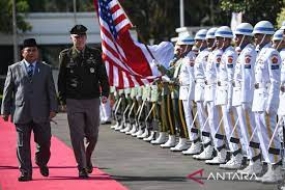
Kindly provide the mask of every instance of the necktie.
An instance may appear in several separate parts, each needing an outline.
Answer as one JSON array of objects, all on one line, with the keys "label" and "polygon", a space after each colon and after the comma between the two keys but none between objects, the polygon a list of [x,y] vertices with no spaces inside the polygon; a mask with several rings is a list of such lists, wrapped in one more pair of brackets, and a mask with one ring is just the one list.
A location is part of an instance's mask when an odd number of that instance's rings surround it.
[{"label": "necktie", "polygon": [[33,71],[33,66],[31,63],[28,67],[28,75],[30,82],[32,81]]}]

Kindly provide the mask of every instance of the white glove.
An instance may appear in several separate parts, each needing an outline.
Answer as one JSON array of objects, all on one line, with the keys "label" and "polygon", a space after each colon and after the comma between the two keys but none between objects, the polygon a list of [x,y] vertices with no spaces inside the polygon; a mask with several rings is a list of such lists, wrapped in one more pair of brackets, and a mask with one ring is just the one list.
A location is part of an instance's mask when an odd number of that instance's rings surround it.
[{"label": "white glove", "polygon": [[275,108],[271,106],[267,106],[265,111],[266,111],[267,114],[273,114],[271,115],[276,114],[277,114],[276,111],[277,111],[276,108]]},{"label": "white glove", "polygon": [[247,110],[249,108],[248,103],[242,103],[242,105],[241,105],[243,110]]},{"label": "white glove", "polygon": [[271,112],[270,106],[267,106],[266,111],[265,109],[266,113],[266,114],[270,114]]},{"label": "white glove", "polygon": [[162,77],[162,81],[166,82],[170,82],[170,78],[168,76],[164,75]]}]

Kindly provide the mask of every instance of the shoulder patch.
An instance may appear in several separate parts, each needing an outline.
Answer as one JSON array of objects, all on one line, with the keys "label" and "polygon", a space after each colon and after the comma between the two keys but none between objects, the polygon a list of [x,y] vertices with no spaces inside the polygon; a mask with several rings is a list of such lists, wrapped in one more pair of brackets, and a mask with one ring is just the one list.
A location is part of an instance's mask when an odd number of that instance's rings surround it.
[{"label": "shoulder patch", "polygon": [[217,57],[216,62],[219,63],[221,62],[221,57]]},{"label": "shoulder patch", "polygon": [[271,60],[272,64],[278,64],[278,56],[274,54],[271,56]]},{"label": "shoulder patch", "polygon": [[251,61],[251,57],[253,56],[249,55],[246,55],[245,58],[244,62],[245,60],[245,64],[249,64]]},{"label": "shoulder patch", "polygon": [[232,56],[228,56],[228,64],[232,64],[233,62],[233,57]]},{"label": "shoulder patch", "polygon": [[276,54],[272,54],[271,59],[270,57],[271,63],[271,70],[278,70],[279,68],[279,62],[278,55]]},{"label": "shoulder patch", "polygon": [[250,57],[245,57],[245,63],[248,64],[250,63],[251,59]]}]

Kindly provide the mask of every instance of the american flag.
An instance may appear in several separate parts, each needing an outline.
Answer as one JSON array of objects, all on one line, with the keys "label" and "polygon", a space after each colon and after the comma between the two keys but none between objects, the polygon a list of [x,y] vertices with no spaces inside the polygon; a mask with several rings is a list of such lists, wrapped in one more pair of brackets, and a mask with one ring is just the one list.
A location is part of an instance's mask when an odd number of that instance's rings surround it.
[{"label": "american flag", "polygon": [[131,35],[130,30],[133,26],[129,19],[117,0],[94,0],[94,4],[98,14],[101,35],[102,43],[102,56],[108,73],[110,85],[115,86],[118,88],[124,88],[136,86],[139,86],[153,82],[156,78],[160,77],[160,73],[157,69],[157,63],[164,65],[167,69],[169,61],[173,58],[173,45],[169,42],[163,42],[158,45],[148,46],[148,48],[134,39]]}]

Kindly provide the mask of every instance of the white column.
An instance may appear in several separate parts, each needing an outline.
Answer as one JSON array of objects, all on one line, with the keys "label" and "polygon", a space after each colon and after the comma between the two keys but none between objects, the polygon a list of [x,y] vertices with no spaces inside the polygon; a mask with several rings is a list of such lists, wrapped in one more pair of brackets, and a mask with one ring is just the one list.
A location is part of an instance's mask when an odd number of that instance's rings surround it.
[{"label": "white column", "polygon": [[180,27],[184,27],[185,26],[184,19],[184,0],[180,0]]},{"label": "white column", "polygon": [[78,24],[77,23],[77,7],[76,9],[77,4],[76,0],[73,0],[73,6],[74,20],[74,25]]},{"label": "white column", "polygon": [[13,50],[14,62],[17,62],[19,58],[18,53],[18,48],[17,33],[17,27],[16,12],[16,0],[13,0],[12,3],[12,16],[13,32]]}]

